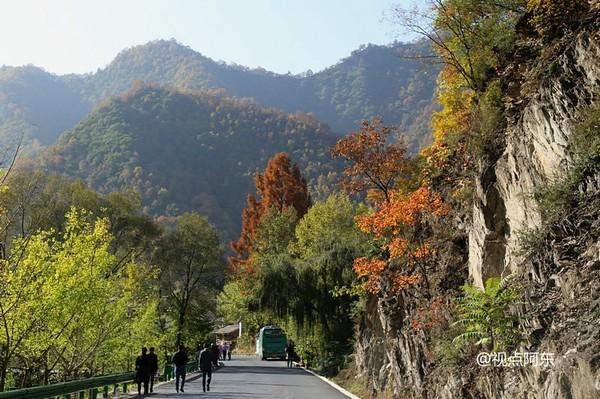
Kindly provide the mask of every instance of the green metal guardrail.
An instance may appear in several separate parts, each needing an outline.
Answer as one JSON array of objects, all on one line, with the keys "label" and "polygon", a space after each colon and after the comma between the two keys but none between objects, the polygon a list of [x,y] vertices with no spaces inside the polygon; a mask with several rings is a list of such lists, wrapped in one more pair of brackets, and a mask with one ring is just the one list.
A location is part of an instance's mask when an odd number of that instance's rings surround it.
[{"label": "green metal guardrail", "polygon": [[[175,378],[174,370],[174,366],[171,364],[166,364],[163,376],[165,381],[171,380],[171,379]],[[186,365],[186,373],[190,373],[198,370],[197,362],[191,362]]]},{"label": "green metal guardrail", "polygon": [[[128,372],[117,374],[99,376],[86,379],[20,389],[4,392],[0,392],[0,399],[42,399],[63,397],[65,399],[70,399],[73,394],[77,394],[77,399],[97,399],[100,392],[103,398],[107,398],[109,394],[111,385],[113,388],[112,392],[117,393],[121,387],[121,393],[127,393],[129,383],[133,383],[135,376],[135,372]],[[174,378],[174,366],[167,364],[163,377],[166,382]],[[186,366],[186,372],[190,373],[197,370],[197,365],[194,361]]]},{"label": "green metal guardrail", "polygon": [[71,394],[78,393],[78,398],[83,399],[87,396],[88,399],[96,399],[99,392],[102,392],[102,398],[108,397],[109,391],[109,386],[113,385],[115,392],[119,389],[119,384],[122,384],[124,393],[127,391],[127,383],[133,381],[135,376],[134,372],[124,373],[94,377],[86,379],[60,383],[21,389],[5,392],[0,392],[0,399],[44,399],[64,396],[65,398],[69,398]]}]

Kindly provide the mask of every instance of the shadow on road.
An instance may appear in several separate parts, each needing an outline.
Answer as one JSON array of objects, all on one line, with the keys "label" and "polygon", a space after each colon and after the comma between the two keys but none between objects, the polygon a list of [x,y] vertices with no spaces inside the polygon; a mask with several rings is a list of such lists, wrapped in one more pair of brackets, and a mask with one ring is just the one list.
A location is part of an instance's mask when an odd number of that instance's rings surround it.
[{"label": "shadow on road", "polygon": [[223,366],[219,371],[219,373],[247,373],[251,370],[251,374],[268,374],[279,375],[283,374],[290,375],[304,375],[307,373],[301,369],[296,368],[276,367],[249,366]]},{"label": "shadow on road", "polygon": [[174,392],[170,393],[162,393],[149,396],[137,396],[137,398],[152,398],[156,399],[169,398],[185,398],[186,396],[195,397],[199,395],[207,399],[217,398],[220,399],[224,399],[249,398],[256,399],[256,394],[244,392],[231,391],[225,392],[214,392],[210,392],[202,393],[198,392],[182,393],[178,393]]},{"label": "shadow on road", "polygon": [[269,398],[280,399],[284,398],[291,399],[338,399],[346,397],[300,368],[286,368],[286,362],[275,361],[271,362],[263,362],[255,358],[241,359],[225,363],[213,375],[210,392],[202,393],[202,375],[194,372],[187,375],[185,387],[185,393],[177,393],[173,382],[162,385],[160,391],[146,399],[202,399],[262,399]]}]

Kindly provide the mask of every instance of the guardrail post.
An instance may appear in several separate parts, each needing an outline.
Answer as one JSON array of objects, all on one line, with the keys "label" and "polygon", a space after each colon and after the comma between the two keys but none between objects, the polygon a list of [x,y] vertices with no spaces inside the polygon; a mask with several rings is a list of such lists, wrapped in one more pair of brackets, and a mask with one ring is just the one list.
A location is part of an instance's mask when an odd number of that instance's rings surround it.
[{"label": "guardrail post", "polygon": [[102,397],[105,399],[107,399],[108,398],[109,386],[107,385],[103,387],[103,393]]},{"label": "guardrail post", "polygon": [[79,395],[79,399],[85,399],[85,391],[80,391],[78,397]]},{"label": "guardrail post", "polygon": [[118,392],[119,385],[120,384],[116,383],[114,385],[113,395],[114,397],[118,397],[119,395],[119,390]]},{"label": "guardrail post", "polygon": [[124,382],[123,387],[122,389],[124,394],[127,394],[128,390],[128,385],[129,384],[125,383]]},{"label": "guardrail post", "polygon": [[90,399],[97,399],[98,389],[99,388],[94,388],[91,390],[91,394]]}]

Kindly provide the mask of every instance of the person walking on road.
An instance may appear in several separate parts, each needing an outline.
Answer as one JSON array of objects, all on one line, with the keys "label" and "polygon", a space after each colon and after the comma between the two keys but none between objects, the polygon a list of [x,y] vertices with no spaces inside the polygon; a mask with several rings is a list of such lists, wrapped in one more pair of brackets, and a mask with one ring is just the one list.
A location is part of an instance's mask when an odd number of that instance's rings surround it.
[{"label": "person walking on road", "polygon": [[286,347],[285,351],[287,356],[287,367],[290,368],[293,366],[293,361],[295,361],[295,349],[294,345],[292,341],[290,341]]},{"label": "person walking on road", "polygon": [[178,351],[174,354],[172,358],[172,362],[175,368],[175,376],[176,392],[184,392],[184,386],[186,374],[186,366],[188,362],[188,356],[184,346],[180,345]]},{"label": "person walking on road", "polygon": [[234,342],[231,342],[229,346],[229,349],[227,354],[228,356],[228,360],[232,360],[231,359],[232,352],[235,346]]},{"label": "person walking on road", "polygon": [[222,354],[223,360],[227,360],[227,356],[230,349],[229,343],[228,342],[224,342],[222,348]]},{"label": "person walking on road", "polygon": [[203,350],[200,353],[198,359],[198,363],[202,376],[203,392],[210,391],[210,385],[212,378],[212,368],[214,361],[214,354],[209,343],[206,343]]},{"label": "person walking on road", "polygon": [[141,389],[143,383],[143,395],[148,395],[148,386],[150,375],[150,366],[146,347],[143,347],[140,355],[136,358],[135,365],[136,374],[135,375],[135,379],[138,385],[138,395],[142,396]]},{"label": "person walking on road", "polygon": [[213,364],[215,368],[218,366],[218,362],[220,355],[220,351],[218,346],[216,343],[211,346],[211,351],[212,351],[214,355],[213,360]]},{"label": "person walking on road", "polygon": [[150,347],[149,352],[147,356],[148,357],[149,379],[149,383],[150,393],[153,393],[154,380],[158,371],[158,358],[155,352],[155,348],[154,347]]}]

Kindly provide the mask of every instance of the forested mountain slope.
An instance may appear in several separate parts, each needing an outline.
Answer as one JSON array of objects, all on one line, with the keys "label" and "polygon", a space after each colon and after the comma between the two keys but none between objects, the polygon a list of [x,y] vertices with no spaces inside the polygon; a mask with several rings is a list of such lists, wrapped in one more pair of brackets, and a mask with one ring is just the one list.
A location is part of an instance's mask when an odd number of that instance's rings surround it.
[{"label": "forested mountain slope", "polygon": [[290,112],[314,113],[317,118],[330,126],[335,133],[342,135],[355,129],[361,119],[381,116],[387,124],[400,126],[401,133],[407,136],[411,147],[415,149],[429,140],[429,117],[434,106],[433,95],[438,68],[409,58],[417,53],[425,53],[431,50],[422,43],[396,44],[385,46],[370,45],[355,51],[348,57],[320,72],[298,76],[274,74],[263,69],[251,70],[245,67],[217,62],[175,41],[160,40],[123,50],[109,65],[92,74],[56,76],[33,66],[18,68],[0,67],[0,136],[5,142],[26,133],[28,143],[35,139],[43,145],[53,143],[62,131],[72,127],[92,109],[107,98],[125,93],[137,79],[147,83],[189,90],[224,89],[229,96],[255,98],[260,104]]},{"label": "forested mountain slope", "polygon": [[89,102],[95,103],[109,96],[124,92],[136,80],[194,90],[224,88],[228,94],[238,97],[253,97],[262,104],[291,112],[299,111],[315,113],[318,119],[329,124],[336,133],[343,134],[354,129],[360,119],[381,116],[388,124],[403,124],[407,131],[416,129],[419,135],[426,135],[437,69],[408,58],[418,53],[426,53],[429,49],[423,44],[396,44],[388,46],[371,45],[355,51],[348,57],[321,72],[304,76],[280,75],[261,69],[251,70],[247,68],[219,63],[174,41],[159,40],[124,50],[105,68],[92,75],[75,78],[71,82],[81,85],[81,91]]},{"label": "forested mountain slope", "polygon": [[23,136],[25,142],[30,143],[35,140],[34,147],[54,143],[59,133],[74,126],[90,109],[90,105],[83,101],[79,92],[67,84],[63,78],[48,73],[36,67],[30,66],[23,67],[0,67],[0,138],[5,145],[12,145]]},{"label": "forested mountain slope", "polygon": [[328,129],[309,116],[299,115],[293,116],[258,106],[250,100],[239,100],[216,94],[188,94],[173,90],[139,85],[124,95],[107,102],[69,131],[62,135],[57,145],[49,150],[45,161],[48,169],[75,178],[80,178],[102,192],[129,189],[139,190],[146,210],[154,215],[173,215],[190,209],[206,214],[230,239],[237,232],[244,196],[250,191],[253,175],[275,153],[285,151],[301,166],[304,175],[314,178],[333,169],[329,152],[336,138]]}]

